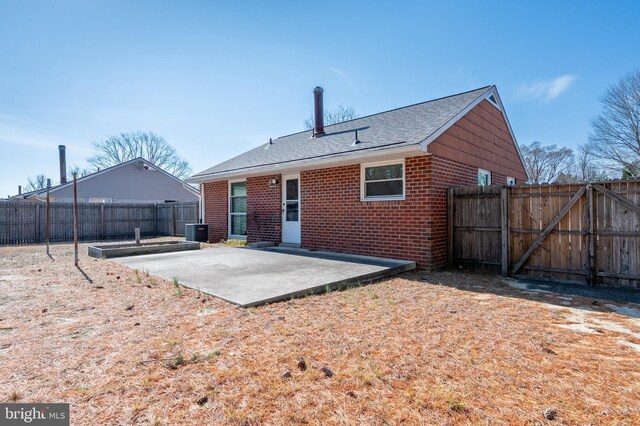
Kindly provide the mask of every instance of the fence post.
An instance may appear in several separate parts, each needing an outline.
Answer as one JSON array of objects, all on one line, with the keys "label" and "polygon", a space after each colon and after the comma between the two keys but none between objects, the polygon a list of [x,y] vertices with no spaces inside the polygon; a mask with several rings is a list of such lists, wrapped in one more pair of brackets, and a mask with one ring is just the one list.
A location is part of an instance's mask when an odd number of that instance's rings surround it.
[{"label": "fence post", "polygon": [[454,218],[454,188],[448,188],[447,193],[447,264],[449,267],[453,266],[454,240],[454,226],[453,222]]},{"label": "fence post", "polygon": [[77,268],[78,264],[78,214],[77,189],[77,173],[74,172],[73,177],[74,178],[73,185],[73,196],[74,200],[73,207],[73,216],[74,222],[73,220],[74,236],[74,264]]},{"label": "fence post", "polygon": [[101,229],[100,233],[102,241],[103,240],[105,240],[105,207],[103,202],[101,205],[101,225],[100,223]]},{"label": "fence post", "polygon": [[158,204],[154,204],[153,206],[154,206],[153,210],[154,212],[153,216],[154,224],[154,236],[156,237],[158,236],[157,227],[157,222],[158,208]]},{"label": "fence post", "polygon": [[39,242],[40,244],[40,204],[39,206],[40,201],[39,200],[37,205],[36,203],[35,220],[35,239],[34,243],[38,244]]},{"label": "fence post", "polygon": [[171,209],[172,227],[172,236],[176,236],[176,228],[175,209],[175,204],[171,204]]},{"label": "fence post", "polygon": [[503,276],[507,276],[509,271],[509,210],[508,206],[509,202],[509,187],[505,187],[501,189],[501,271]]},{"label": "fence post", "polygon": [[587,203],[588,225],[587,242],[588,240],[588,273],[587,280],[589,285],[595,285],[597,277],[595,267],[595,248],[594,227],[594,217],[593,194],[593,187],[589,183],[587,193]]},{"label": "fence post", "polygon": [[50,192],[50,180],[48,180],[46,206],[46,219],[45,232],[45,236],[47,255],[50,255],[50,249],[49,245],[50,241],[50,195],[49,190]]}]

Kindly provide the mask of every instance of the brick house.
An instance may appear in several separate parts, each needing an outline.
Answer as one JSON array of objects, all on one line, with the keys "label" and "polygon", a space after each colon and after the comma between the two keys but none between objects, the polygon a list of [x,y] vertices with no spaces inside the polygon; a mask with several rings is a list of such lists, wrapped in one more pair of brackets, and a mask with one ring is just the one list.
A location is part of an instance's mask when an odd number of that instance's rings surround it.
[{"label": "brick house", "polygon": [[209,241],[232,238],[256,242],[265,241],[298,245],[304,248],[415,260],[420,268],[435,269],[444,266],[446,258],[446,189],[454,185],[524,183],[527,178],[520,153],[495,85],[327,126],[323,125],[322,88],[314,88],[315,108],[315,129],[278,138],[190,177],[187,182],[201,184],[204,223],[209,223]]}]

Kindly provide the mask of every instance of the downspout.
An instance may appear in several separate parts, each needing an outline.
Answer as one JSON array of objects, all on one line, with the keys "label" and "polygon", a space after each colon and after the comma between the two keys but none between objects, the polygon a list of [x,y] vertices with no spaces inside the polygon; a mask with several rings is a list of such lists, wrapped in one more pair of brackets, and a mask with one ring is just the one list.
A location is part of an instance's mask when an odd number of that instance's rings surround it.
[{"label": "downspout", "polygon": [[204,183],[200,183],[199,186],[200,192],[199,196],[200,202],[200,217],[201,215],[200,223],[203,224],[205,223],[205,213],[204,192]]}]

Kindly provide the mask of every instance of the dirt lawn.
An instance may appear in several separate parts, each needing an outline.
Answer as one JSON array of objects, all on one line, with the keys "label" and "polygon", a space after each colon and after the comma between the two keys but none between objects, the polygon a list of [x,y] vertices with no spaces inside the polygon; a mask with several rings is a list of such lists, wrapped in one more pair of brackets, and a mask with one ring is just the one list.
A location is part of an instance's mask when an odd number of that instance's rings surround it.
[{"label": "dirt lawn", "polygon": [[73,425],[112,424],[372,424],[640,424],[640,323],[638,306],[520,291],[498,277],[478,274],[414,272],[363,287],[245,310],[106,260],[88,259],[85,245],[81,245],[80,271],[73,266],[71,245],[54,245],[51,260],[40,246],[0,248],[0,401],[70,402]]}]

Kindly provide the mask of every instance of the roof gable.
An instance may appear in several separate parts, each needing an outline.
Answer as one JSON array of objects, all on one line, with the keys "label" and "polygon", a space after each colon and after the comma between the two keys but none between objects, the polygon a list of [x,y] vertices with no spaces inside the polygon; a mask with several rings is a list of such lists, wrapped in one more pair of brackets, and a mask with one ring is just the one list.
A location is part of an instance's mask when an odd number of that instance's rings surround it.
[{"label": "roof gable", "polygon": [[[196,174],[189,178],[186,182],[200,182],[210,179],[215,179],[216,175],[238,172],[250,168],[275,166],[310,159],[321,159],[333,156],[345,155],[417,145],[424,141],[444,127],[462,111],[479,99],[483,98],[493,87],[487,86],[475,90],[404,107],[331,125],[325,127],[325,135],[314,139],[310,130],[281,137],[260,146]],[[359,143],[354,144],[356,130]]]},{"label": "roof gable", "polygon": [[[106,178],[109,180],[117,180],[116,174],[121,172],[129,174],[126,170],[137,166],[137,164],[142,162],[152,167],[154,172],[159,172],[156,176],[161,177],[160,183],[165,186],[172,185],[176,188],[183,188],[195,197],[199,196],[199,192],[195,189],[183,183],[183,181],[167,172],[141,157],[135,158],[87,175],[77,179],[78,188],[81,188],[87,184]],[[66,183],[57,185],[49,188],[49,193],[53,196],[68,196],[72,194],[73,180]],[[47,191],[46,187],[43,189],[22,194],[15,198],[26,198],[44,196]],[[146,182],[147,185],[159,180],[157,178]],[[133,185],[127,185],[135,188],[135,182],[129,182]],[[136,192],[140,193],[140,191],[128,191],[124,188],[125,192]],[[105,186],[103,182],[100,186]],[[113,188],[115,193],[117,188]],[[96,196],[91,193],[90,196]]]}]

